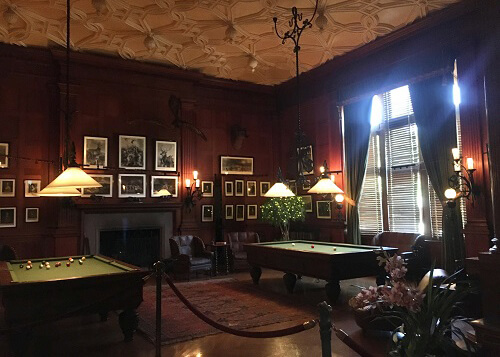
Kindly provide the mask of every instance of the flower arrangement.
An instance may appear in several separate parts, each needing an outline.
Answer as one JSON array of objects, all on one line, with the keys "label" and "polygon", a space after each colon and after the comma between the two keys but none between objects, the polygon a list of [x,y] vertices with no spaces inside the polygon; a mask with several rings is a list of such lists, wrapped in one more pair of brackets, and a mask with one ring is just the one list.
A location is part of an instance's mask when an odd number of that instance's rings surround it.
[{"label": "flower arrangement", "polygon": [[432,355],[438,356],[449,355],[461,355],[452,339],[452,335],[460,336],[461,332],[452,327],[451,321],[458,316],[457,304],[471,291],[467,284],[454,284],[457,274],[452,275],[441,284],[436,284],[433,274],[434,269],[430,270],[428,284],[417,285],[409,282],[405,279],[407,268],[402,258],[397,255],[390,256],[384,251],[384,255],[377,258],[387,273],[388,281],[385,285],[363,288],[357,295],[350,299],[349,304],[356,311],[370,312],[374,322],[382,320],[389,323],[393,331],[393,348],[389,356],[409,356],[416,357]]}]

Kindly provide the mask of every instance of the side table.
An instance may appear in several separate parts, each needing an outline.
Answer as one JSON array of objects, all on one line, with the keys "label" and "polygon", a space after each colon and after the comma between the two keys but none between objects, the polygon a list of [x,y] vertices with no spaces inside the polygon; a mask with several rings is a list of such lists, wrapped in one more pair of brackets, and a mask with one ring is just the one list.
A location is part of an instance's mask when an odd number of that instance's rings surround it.
[{"label": "side table", "polygon": [[218,275],[220,273],[219,268],[221,261],[224,263],[224,269],[226,274],[230,273],[229,272],[229,264],[228,249],[229,245],[225,242],[212,242],[205,245],[210,248],[214,253],[215,259],[215,275]]}]

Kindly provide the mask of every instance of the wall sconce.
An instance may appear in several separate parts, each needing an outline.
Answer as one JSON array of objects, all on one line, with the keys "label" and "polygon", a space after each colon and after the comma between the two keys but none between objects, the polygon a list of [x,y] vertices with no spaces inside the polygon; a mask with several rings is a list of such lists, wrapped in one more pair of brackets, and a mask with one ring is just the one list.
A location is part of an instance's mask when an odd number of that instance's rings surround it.
[{"label": "wall sconce", "polygon": [[185,181],[185,185],[187,192],[186,197],[184,203],[190,212],[193,206],[194,208],[195,203],[195,199],[201,200],[203,193],[202,193],[200,180],[198,178],[198,171],[194,170],[196,171],[193,171],[193,179],[191,183],[191,179],[186,179]]},{"label": "wall sconce", "polygon": [[473,175],[476,170],[474,167],[474,162],[472,158],[467,158],[466,161],[467,168],[463,165],[461,156],[458,148],[452,148],[454,174],[448,179],[449,187],[444,193],[446,198],[448,199],[448,206],[453,207],[456,205],[455,201],[457,198],[464,197],[467,199],[472,199],[472,205],[474,200],[474,199],[479,193],[478,187],[474,183],[474,177]]}]

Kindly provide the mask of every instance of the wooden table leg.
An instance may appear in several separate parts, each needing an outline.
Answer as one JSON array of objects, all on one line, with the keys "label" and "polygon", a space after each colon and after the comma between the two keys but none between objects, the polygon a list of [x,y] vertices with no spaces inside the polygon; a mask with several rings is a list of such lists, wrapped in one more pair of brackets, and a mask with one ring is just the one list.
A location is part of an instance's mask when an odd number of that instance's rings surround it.
[{"label": "wooden table leg", "polygon": [[121,328],[124,335],[125,341],[130,342],[133,338],[133,334],[138,326],[138,315],[135,309],[128,309],[119,314],[119,323]]},{"label": "wooden table leg", "polygon": [[328,281],[325,287],[326,294],[328,299],[332,304],[336,302],[340,294],[341,288],[338,280],[331,280],[333,281]]},{"label": "wooden table leg", "polygon": [[294,287],[296,283],[297,278],[295,274],[289,273],[285,273],[283,277],[283,280],[287,289],[288,293],[293,293]]},{"label": "wooden table leg", "polygon": [[250,272],[250,274],[252,278],[254,284],[258,284],[260,277],[262,273],[262,272],[261,268],[256,266],[252,266]]}]

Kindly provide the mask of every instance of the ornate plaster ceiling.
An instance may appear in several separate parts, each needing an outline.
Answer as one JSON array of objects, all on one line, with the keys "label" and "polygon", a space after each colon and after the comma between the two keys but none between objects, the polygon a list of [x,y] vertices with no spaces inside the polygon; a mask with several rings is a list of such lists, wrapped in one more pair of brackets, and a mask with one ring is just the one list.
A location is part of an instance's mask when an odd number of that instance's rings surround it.
[{"label": "ornate plaster ceiling", "polygon": [[[101,0],[71,0],[71,42],[74,50],[117,54],[123,58],[162,63],[186,69],[198,70],[208,75],[263,84],[277,84],[295,76],[295,60],[290,39],[284,46],[275,34],[272,18],[276,16],[281,33],[287,30],[292,6],[296,6],[309,19],[314,7],[314,0]],[[343,54],[406,25],[432,12],[443,8],[460,0],[319,0],[319,11],[312,29],[305,29],[300,42],[301,47],[299,63],[301,72],[309,70],[336,56]],[[23,46],[40,46],[65,45],[66,0],[0,0],[0,41]],[[321,21],[325,24],[320,28]]]}]

